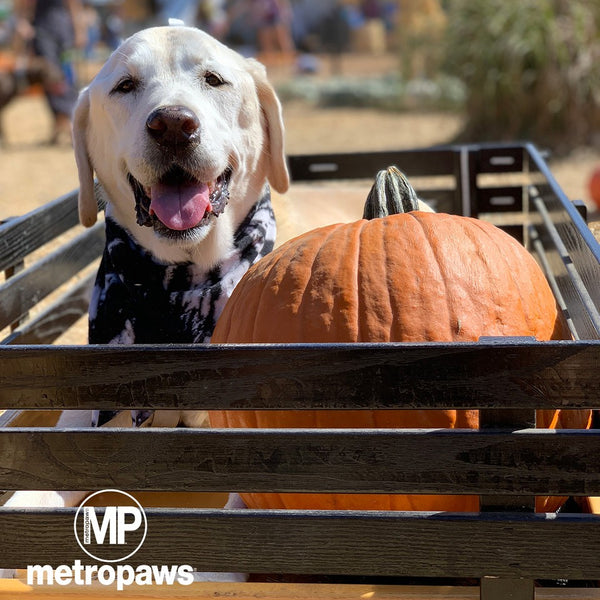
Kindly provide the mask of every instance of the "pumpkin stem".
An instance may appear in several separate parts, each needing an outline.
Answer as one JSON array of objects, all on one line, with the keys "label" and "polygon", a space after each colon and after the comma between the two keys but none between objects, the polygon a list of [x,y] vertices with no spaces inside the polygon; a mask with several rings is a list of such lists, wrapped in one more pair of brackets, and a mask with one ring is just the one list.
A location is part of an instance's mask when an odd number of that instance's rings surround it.
[{"label": "pumpkin stem", "polygon": [[378,172],[373,186],[370,191],[365,204],[363,215],[363,219],[381,218],[390,215],[419,210],[419,201],[415,191],[403,173],[396,166],[392,166]]}]

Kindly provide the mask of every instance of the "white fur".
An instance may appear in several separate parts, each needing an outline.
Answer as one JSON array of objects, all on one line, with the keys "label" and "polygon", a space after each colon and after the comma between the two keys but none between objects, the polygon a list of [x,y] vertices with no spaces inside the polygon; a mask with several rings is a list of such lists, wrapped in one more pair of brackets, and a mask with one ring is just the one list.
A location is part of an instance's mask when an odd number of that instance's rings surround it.
[{"label": "white fur", "polygon": [[[267,181],[280,194],[287,190],[289,181],[284,152],[281,106],[267,79],[264,67],[252,59],[246,59],[198,29],[177,26],[147,29],[129,38],[114,52],[88,87],[81,92],[74,116],[74,146],[80,181],[79,207],[80,221],[88,227],[96,221],[97,210],[94,192],[94,172],[104,188],[108,214],[129,231],[139,243],[163,262],[193,262],[204,268],[212,267],[231,250],[234,233],[251,208],[260,199]],[[156,108],[168,106],[185,106],[196,114],[200,122],[200,143],[193,148],[190,160],[196,167],[195,174],[200,181],[212,181],[229,166],[233,167],[229,204],[219,219],[213,219],[190,241],[171,241],[157,235],[152,228],[139,226],[136,221],[135,200],[127,178],[128,171],[146,187],[155,183],[159,175],[161,157],[147,132],[146,124],[148,117]],[[5,505],[13,507],[58,507],[78,505],[85,498],[86,492],[27,491],[15,493]],[[56,427],[85,427],[91,424],[91,411],[64,411]],[[114,93],[115,86],[127,76],[139,82],[137,92],[128,94]],[[182,422],[193,426],[203,422],[206,414],[187,411],[181,415]],[[204,77],[207,71],[218,73],[227,83],[217,88],[206,85]],[[218,574],[219,579],[239,580],[241,576],[234,574]],[[217,574],[197,574],[198,579],[215,578]],[[12,571],[0,571],[0,576],[11,576]]]},{"label": "white fur", "polygon": [[[245,59],[199,29],[180,27],[161,27],[145,30],[128,39],[109,59],[89,86],[81,93],[74,120],[74,144],[80,179],[80,217],[83,224],[89,226],[95,222],[96,212],[92,178],[94,171],[105,189],[109,204],[107,211],[119,224],[129,230],[138,242],[163,262],[193,262],[204,268],[211,268],[230,249],[234,232],[260,196],[267,180],[276,191],[285,192],[289,184],[283,145],[283,125],[279,101],[267,80],[264,67],[252,59]],[[233,166],[229,204],[222,215],[197,232],[193,240],[174,242],[158,236],[152,228],[137,226],[132,192],[127,179],[128,171],[146,187],[155,183],[160,175],[161,157],[146,129],[147,118],[155,109],[167,106],[185,106],[196,114],[200,122],[200,143],[194,148],[189,160],[196,168],[194,173],[200,181],[213,181],[229,166]],[[125,78],[134,78],[139,89],[129,94],[114,93],[115,86]],[[207,72],[217,73],[227,84],[212,88],[203,80]]]}]

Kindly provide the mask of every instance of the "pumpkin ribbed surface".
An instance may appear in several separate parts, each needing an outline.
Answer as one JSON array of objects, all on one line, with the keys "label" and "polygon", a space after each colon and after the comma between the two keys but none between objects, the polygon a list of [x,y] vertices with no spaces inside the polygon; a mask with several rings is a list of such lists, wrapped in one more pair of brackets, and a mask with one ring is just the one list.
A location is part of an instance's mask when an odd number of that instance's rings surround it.
[{"label": "pumpkin ribbed surface", "polygon": [[[492,225],[476,219],[434,213],[412,212],[316,229],[286,243],[252,267],[236,287],[219,320],[212,339],[212,343],[445,342],[477,341],[480,336],[534,336],[539,340],[571,338],[545,278],[532,256],[515,240]],[[477,428],[478,411],[349,411],[215,411],[210,414],[212,427],[309,427]],[[242,494],[250,507],[297,508],[363,508],[409,510],[478,510],[478,498],[473,496],[358,495],[324,494]],[[590,419],[590,411],[540,412],[538,425],[585,427]],[[556,502],[543,506],[550,509]]]}]

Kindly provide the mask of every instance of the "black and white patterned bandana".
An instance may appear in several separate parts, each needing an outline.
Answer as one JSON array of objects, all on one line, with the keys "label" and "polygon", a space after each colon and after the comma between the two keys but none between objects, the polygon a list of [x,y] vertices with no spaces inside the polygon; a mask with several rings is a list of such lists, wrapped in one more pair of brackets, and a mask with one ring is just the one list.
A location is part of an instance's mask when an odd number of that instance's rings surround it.
[{"label": "black and white patterned bandana", "polygon": [[[206,343],[210,341],[216,322],[233,290],[248,268],[273,249],[276,235],[275,219],[270,200],[269,188],[253,207],[234,235],[234,247],[221,263],[209,270],[205,270],[192,263],[165,264],[158,261],[132,238],[130,234],[108,216],[106,220],[106,244],[92,295],[89,312],[89,344],[194,343]],[[101,425],[117,413],[110,411],[94,411],[93,425]],[[147,411],[132,411],[134,426],[147,418]]]}]

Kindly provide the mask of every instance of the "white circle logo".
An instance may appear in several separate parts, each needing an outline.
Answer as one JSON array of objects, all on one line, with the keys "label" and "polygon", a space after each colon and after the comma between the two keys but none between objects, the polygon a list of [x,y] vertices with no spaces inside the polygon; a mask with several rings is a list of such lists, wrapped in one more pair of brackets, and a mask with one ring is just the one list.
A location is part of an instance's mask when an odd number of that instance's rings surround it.
[{"label": "white circle logo", "polygon": [[[140,549],[146,537],[147,531],[147,520],[143,507],[131,494],[115,489],[107,489],[93,493],[82,502],[75,515],[74,522],[74,531],[77,542],[83,551],[92,558],[98,561],[109,563],[119,562],[131,557]],[[112,495],[111,500],[114,504],[102,507],[93,506],[91,501],[98,496],[107,493],[117,496],[116,501]]]}]

